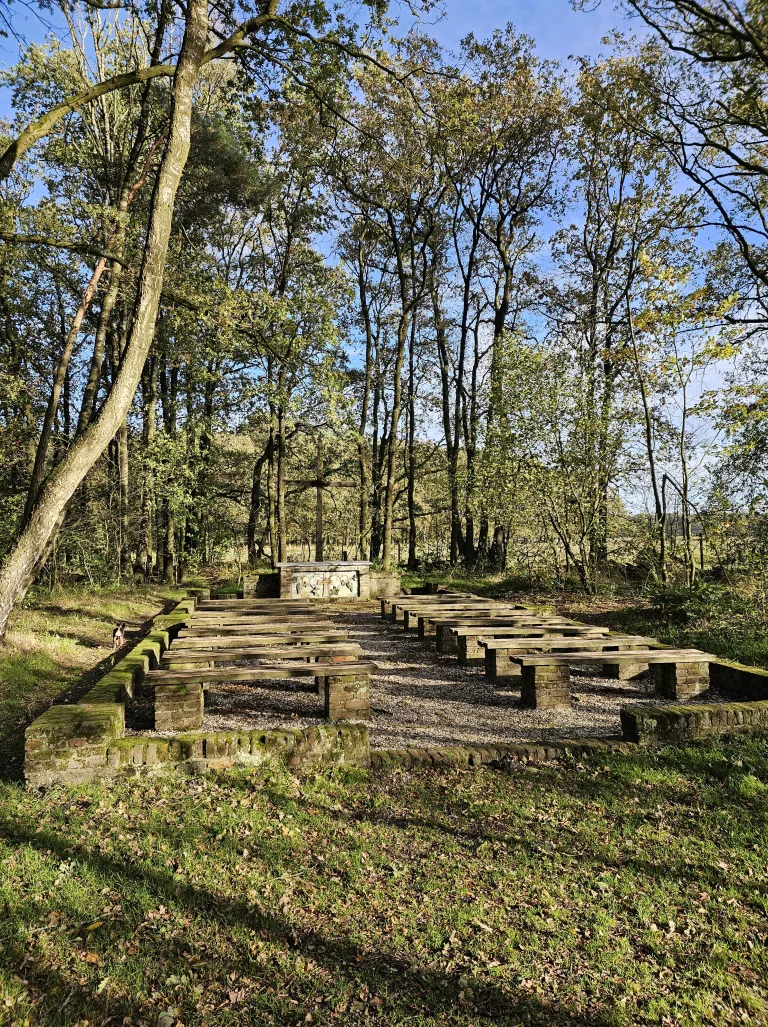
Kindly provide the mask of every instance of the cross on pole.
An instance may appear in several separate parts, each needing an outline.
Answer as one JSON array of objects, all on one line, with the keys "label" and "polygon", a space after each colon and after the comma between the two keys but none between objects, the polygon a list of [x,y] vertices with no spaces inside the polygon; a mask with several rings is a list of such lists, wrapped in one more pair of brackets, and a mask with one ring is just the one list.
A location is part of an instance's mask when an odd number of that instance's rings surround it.
[{"label": "cross on pole", "polygon": [[319,436],[317,440],[316,477],[312,479],[300,479],[288,480],[287,484],[299,486],[299,491],[303,491],[309,488],[316,488],[316,526],[315,559],[318,563],[324,560],[323,552],[323,496],[324,490],[334,487],[351,488],[359,488],[359,483],[355,481],[330,481],[325,474],[323,444],[322,437]]}]

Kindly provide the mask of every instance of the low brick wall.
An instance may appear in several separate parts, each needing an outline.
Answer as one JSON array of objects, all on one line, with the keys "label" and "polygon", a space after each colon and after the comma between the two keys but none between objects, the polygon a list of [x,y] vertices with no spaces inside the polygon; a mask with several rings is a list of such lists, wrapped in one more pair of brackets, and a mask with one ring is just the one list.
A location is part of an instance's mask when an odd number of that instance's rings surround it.
[{"label": "low brick wall", "polygon": [[239,763],[256,765],[271,757],[279,759],[293,769],[303,772],[330,766],[351,766],[364,768],[370,766],[368,727],[358,724],[319,725],[303,729],[256,730],[249,732],[192,732],[169,738],[136,737],[119,739],[107,748],[107,772],[111,775],[137,773],[161,774],[177,770],[196,773],[229,767]]},{"label": "low brick wall", "polygon": [[108,746],[122,736],[124,729],[124,707],[121,703],[105,703],[90,705],[54,706],[34,721],[27,729],[25,737],[25,776],[29,786],[38,787],[61,783],[80,783],[101,775],[107,763]]},{"label": "low brick wall", "polygon": [[395,596],[400,594],[401,590],[401,578],[400,573],[370,570],[370,596],[374,598],[380,596]]},{"label": "low brick wall", "polygon": [[[171,612],[154,618],[153,629],[76,704],[53,706],[27,728],[25,747],[25,778],[30,787],[71,784],[131,773],[162,773],[178,769],[197,772],[241,762],[257,764],[268,756],[277,756],[297,771],[337,765],[369,766],[369,739],[367,726],[354,723],[340,723],[293,730],[206,733],[197,730],[166,738],[147,736],[125,737],[125,703],[133,697],[148,670],[157,667],[161,656],[196,607],[196,596],[181,601]],[[199,686],[191,700],[194,709],[189,711],[186,695],[179,706],[168,695],[168,730],[186,731],[185,724],[199,726],[202,715],[202,691]],[[345,685],[351,680],[341,677]]]},{"label": "low brick wall", "polygon": [[659,742],[682,742],[711,736],[768,730],[768,701],[713,704],[654,706],[644,706],[621,710],[621,717],[623,736],[629,741],[641,744],[651,744]]},{"label": "low brick wall", "polygon": [[544,762],[596,752],[631,752],[635,746],[617,738],[559,740],[544,744],[502,743],[479,746],[417,747],[389,750],[371,750],[370,763],[372,771],[383,772],[393,768],[410,769],[425,767],[458,767],[475,768],[488,765],[522,764]]},{"label": "low brick wall", "polygon": [[129,653],[118,661],[78,703],[53,706],[27,728],[25,735],[25,779],[32,788],[58,783],[76,783],[102,776],[106,767],[107,748],[123,735],[125,722],[125,702],[132,698],[148,670],[158,666],[160,657],[195,608],[197,599],[193,596],[183,600],[168,614],[162,614],[153,619],[151,632],[139,641]]},{"label": "low brick wall", "polygon": [[744,700],[768,700],[768,670],[740,664],[735,662],[722,660],[710,663],[710,682],[712,686],[726,693],[732,694]]}]

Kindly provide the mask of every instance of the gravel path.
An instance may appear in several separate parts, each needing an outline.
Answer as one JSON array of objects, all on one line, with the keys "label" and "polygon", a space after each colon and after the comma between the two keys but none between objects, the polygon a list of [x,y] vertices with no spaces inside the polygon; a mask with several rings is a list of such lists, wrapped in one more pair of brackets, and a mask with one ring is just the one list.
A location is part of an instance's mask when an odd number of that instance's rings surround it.
[{"label": "gravel path", "polygon": [[[646,675],[631,682],[620,682],[573,672],[571,682],[573,705],[570,709],[534,710],[519,708],[520,688],[496,689],[486,679],[482,667],[460,668],[455,657],[444,657],[413,635],[384,621],[374,612],[337,613],[337,620],[348,628],[350,635],[380,667],[371,684],[372,719],[370,723],[372,747],[376,748],[548,740],[560,737],[603,736],[620,734],[619,707],[653,702]],[[221,686],[207,694],[204,730],[248,730],[322,723],[322,699],[313,692],[310,682],[280,680],[253,686]]]}]

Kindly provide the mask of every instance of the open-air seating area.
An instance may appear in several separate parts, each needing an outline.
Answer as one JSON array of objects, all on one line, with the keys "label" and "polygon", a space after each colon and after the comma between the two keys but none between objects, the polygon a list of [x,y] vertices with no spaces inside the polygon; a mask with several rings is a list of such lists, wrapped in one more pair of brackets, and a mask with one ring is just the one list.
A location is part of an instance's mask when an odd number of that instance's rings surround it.
[{"label": "open-air seating area", "polygon": [[443,593],[437,596],[381,597],[381,617],[403,625],[406,632],[418,623],[418,637],[428,643],[433,637],[438,653],[457,656],[461,665],[482,664],[490,681],[511,684],[516,680],[521,684],[521,705],[534,708],[551,708],[570,705],[570,667],[599,667],[604,677],[620,681],[628,681],[650,670],[655,691],[669,700],[685,701],[709,689],[709,662],[716,658],[694,649],[678,650],[664,648],[650,638],[609,632],[607,628],[593,626],[541,610],[463,594]]},{"label": "open-air seating area", "polygon": [[312,678],[314,690],[324,697],[324,716],[330,720],[365,719],[370,716],[370,677],[377,665],[363,658],[363,651],[359,644],[348,642],[348,631],[336,628],[331,620],[315,614],[316,603],[274,600],[235,601],[206,600],[191,614],[162,658],[160,668],[147,672],[142,687],[154,694],[154,722],[156,731],[190,731],[202,728],[204,716],[204,693],[219,684],[252,684],[283,679]]}]

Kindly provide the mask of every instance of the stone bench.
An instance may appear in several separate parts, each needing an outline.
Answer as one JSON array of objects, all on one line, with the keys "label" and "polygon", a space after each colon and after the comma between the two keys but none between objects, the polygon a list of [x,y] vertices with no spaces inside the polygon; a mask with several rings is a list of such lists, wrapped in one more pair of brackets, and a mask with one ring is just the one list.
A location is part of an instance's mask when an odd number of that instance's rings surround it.
[{"label": "stone bench", "polygon": [[595,665],[612,666],[624,663],[634,666],[649,665],[653,673],[655,689],[659,694],[674,700],[683,701],[707,690],[709,686],[709,663],[717,657],[695,650],[636,649],[631,651],[611,653],[611,664],[605,662],[606,653],[602,651],[583,652],[567,654],[532,655],[511,657],[521,665],[521,704],[526,707],[549,708],[571,705],[569,686],[570,667],[574,665]]},{"label": "stone bench", "polygon": [[289,644],[298,646],[306,644],[330,642],[339,642],[347,640],[349,634],[346,629],[330,629],[325,631],[304,631],[287,634],[274,633],[218,636],[184,637],[180,639],[185,649],[205,649],[210,650],[230,648],[257,647],[264,647]]},{"label": "stone bench", "polygon": [[433,617],[443,617],[454,616],[458,619],[464,615],[496,615],[522,613],[532,613],[518,606],[510,604],[503,604],[488,601],[476,603],[451,605],[436,607],[405,608],[403,615],[403,628],[407,631],[419,628],[423,620],[426,624]]},{"label": "stone bench", "polygon": [[[521,677],[521,667],[514,657],[533,652],[546,652],[555,651],[569,653],[581,650],[626,651],[636,648],[652,646],[656,641],[652,638],[629,635],[609,635],[605,628],[605,638],[592,634],[584,636],[571,636],[559,635],[543,637],[525,637],[500,639],[484,637],[478,638],[478,646],[484,654],[485,673],[489,680],[494,681]],[[640,673],[634,664],[626,663],[616,665],[610,663],[602,665],[613,669],[605,676],[616,677],[613,668],[619,667],[618,679],[625,680]],[[647,670],[647,665],[641,665],[643,670]]]},{"label": "stone bench", "polygon": [[371,660],[354,662],[278,663],[264,663],[248,668],[205,668],[181,671],[158,670],[149,672],[145,678],[143,687],[153,688],[155,696],[155,730],[160,731],[184,731],[200,729],[203,722],[203,684],[236,682],[247,683],[284,678],[313,677],[319,694],[325,694],[325,717],[330,720],[345,719],[368,719],[370,715],[370,674],[378,668]]},{"label": "stone bench", "polygon": [[[486,632],[496,627],[514,627],[545,628],[573,627],[577,626],[576,622],[563,618],[529,614],[513,615],[483,616],[440,619],[432,619],[430,623],[434,630],[434,635],[437,651],[445,655],[456,654],[458,649],[458,636],[455,629],[465,627],[485,628]],[[424,624],[424,639],[429,637],[430,624]]]},{"label": "stone bench", "polygon": [[[391,602],[389,610],[389,619],[393,622],[402,622],[405,608],[412,608],[416,609],[420,606],[427,607],[427,603],[439,606],[457,602],[457,598],[452,595],[450,599],[439,599],[436,604],[435,597],[417,597],[415,602],[412,597],[396,601]],[[478,597],[467,597],[470,599]]]},{"label": "stone bench", "polygon": [[310,662],[326,658],[332,662],[347,662],[359,660],[363,655],[363,649],[358,643],[340,643],[326,644],[282,645],[235,648],[216,650],[170,648],[162,657],[163,666],[171,670],[195,669],[195,665],[209,665],[248,660],[302,660]]},{"label": "stone bench", "polygon": [[458,659],[459,664],[465,666],[486,663],[486,651],[483,647],[481,640],[491,641],[507,638],[512,640],[516,637],[525,638],[555,637],[566,638],[587,638],[598,639],[609,634],[609,629],[587,625],[554,625],[546,626],[527,625],[508,627],[485,627],[474,625],[464,625],[451,628],[451,634],[456,636]]},{"label": "stone bench", "polygon": [[253,634],[275,634],[280,633],[289,634],[300,633],[315,630],[324,630],[333,628],[333,622],[317,618],[305,621],[283,619],[279,621],[252,623],[241,625],[222,625],[193,627],[185,626],[179,630],[177,637],[201,637],[221,635],[226,636]]},{"label": "stone bench", "polygon": [[439,600],[445,598],[465,598],[463,597],[476,598],[473,594],[465,592],[457,592],[447,591],[439,593],[413,595],[400,593],[395,595],[379,595],[375,597],[380,603],[382,619],[387,619],[391,614],[391,608],[393,604],[409,601],[415,601],[415,602]]}]

